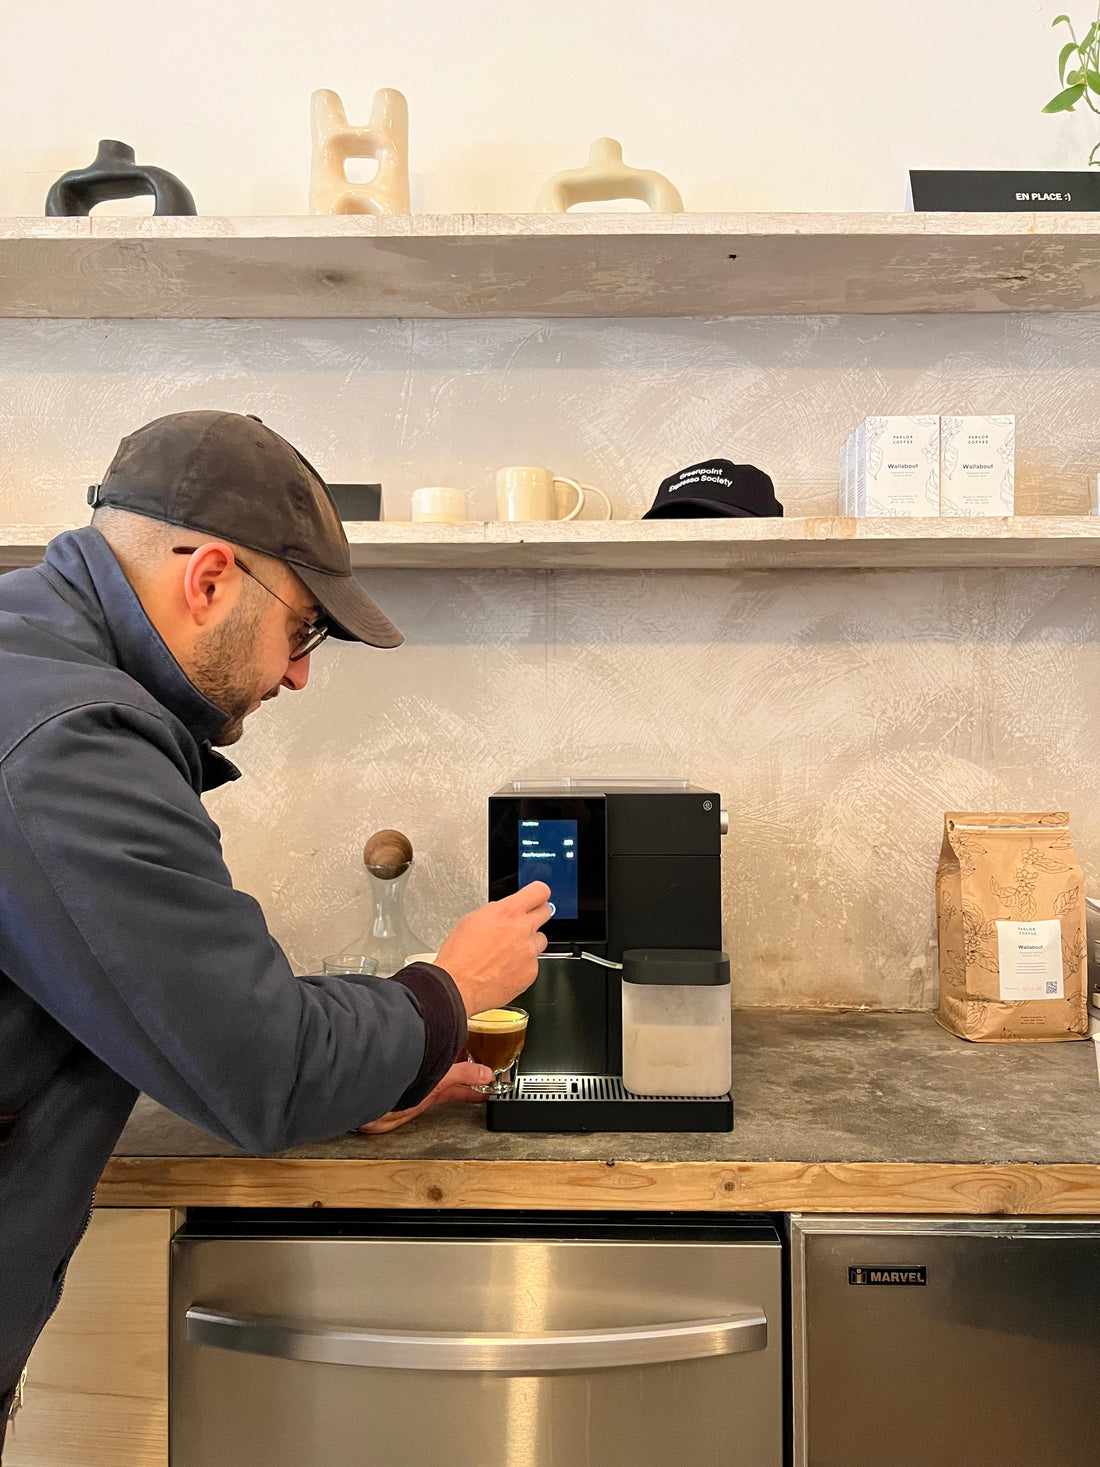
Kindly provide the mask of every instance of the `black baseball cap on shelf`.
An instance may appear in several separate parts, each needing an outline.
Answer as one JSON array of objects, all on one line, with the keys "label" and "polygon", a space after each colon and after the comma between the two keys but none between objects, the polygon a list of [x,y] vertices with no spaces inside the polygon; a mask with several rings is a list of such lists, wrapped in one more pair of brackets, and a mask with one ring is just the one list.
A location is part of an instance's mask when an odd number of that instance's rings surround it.
[{"label": "black baseball cap on shelf", "polygon": [[123,439],[101,483],[88,489],[89,505],[124,510],[239,544],[287,563],[316,598],[327,617],[331,636],[387,649],[401,645],[403,636],[357,583],[352,572],[349,547],[335,503],[320,475],[298,450],[254,416],[221,411],[191,411],[159,417]]},{"label": "black baseball cap on shelf", "polygon": [[652,506],[642,518],[743,517],[782,517],[784,508],[776,499],[772,480],[766,473],[751,465],[738,465],[725,458],[716,458],[682,469],[661,482]]}]

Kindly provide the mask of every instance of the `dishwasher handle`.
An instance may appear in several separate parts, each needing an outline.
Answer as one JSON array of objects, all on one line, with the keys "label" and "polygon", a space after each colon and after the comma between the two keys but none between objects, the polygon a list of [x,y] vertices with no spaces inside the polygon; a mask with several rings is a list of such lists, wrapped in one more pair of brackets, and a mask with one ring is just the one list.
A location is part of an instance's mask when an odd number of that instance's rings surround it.
[{"label": "dishwasher handle", "polygon": [[429,1371],[448,1371],[524,1375],[665,1363],[763,1350],[767,1343],[767,1321],[763,1310],[753,1309],[720,1317],[621,1328],[547,1332],[535,1335],[377,1330],[261,1316],[233,1316],[194,1305],[186,1311],[187,1342],[256,1355],[365,1367]]}]

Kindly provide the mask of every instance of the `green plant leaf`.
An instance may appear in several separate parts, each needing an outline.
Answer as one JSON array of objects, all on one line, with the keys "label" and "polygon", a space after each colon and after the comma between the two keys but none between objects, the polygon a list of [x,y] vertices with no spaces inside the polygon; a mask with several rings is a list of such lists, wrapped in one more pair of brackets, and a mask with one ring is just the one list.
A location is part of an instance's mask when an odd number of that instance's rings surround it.
[{"label": "green plant leaf", "polygon": [[1075,105],[1081,98],[1086,90],[1083,82],[1067,87],[1041,109],[1045,113],[1054,113],[1072,110]]},{"label": "green plant leaf", "polygon": [[1100,96],[1100,71],[1094,70],[1090,68],[1086,72],[1087,85]]},{"label": "green plant leaf", "polygon": [[1059,80],[1061,85],[1065,86],[1065,68],[1069,59],[1078,49],[1075,43],[1071,41],[1066,44],[1060,52],[1058,65],[1059,73]]},{"label": "green plant leaf", "polygon": [[1066,14],[1061,14],[1052,21],[1052,28],[1063,22],[1070,24],[1070,18]]},{"label": "green plant leaf", "polygon": [[1084,85],[1084,71],[1080,67],[1067,74],[1066,83],[1071,86],[1080,84]]},{"label": "green plant leaf", "polygon": [[1096,22],[1093,22],[1084,36],[1077,44],[1083,56],[1088,51],[1096,36],[1098,27]]}]

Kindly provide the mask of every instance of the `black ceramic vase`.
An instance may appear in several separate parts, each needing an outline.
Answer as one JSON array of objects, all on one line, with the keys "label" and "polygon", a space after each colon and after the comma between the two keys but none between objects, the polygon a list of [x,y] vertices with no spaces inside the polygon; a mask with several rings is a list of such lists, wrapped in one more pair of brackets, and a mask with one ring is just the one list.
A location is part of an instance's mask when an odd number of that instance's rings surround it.
[{"label": "black ceramic vase", "polygon": [[86,216],[98,204],[106,201],[150,195],[155,199],[155,215],[195,215],[197,211],[192,195],[182,182],[166,170],[136,165],[134,149],[117,140],[101,140],[94,162],[86,168],[70,171],[57,180],[50,189],[46,203],[46,216]]}]

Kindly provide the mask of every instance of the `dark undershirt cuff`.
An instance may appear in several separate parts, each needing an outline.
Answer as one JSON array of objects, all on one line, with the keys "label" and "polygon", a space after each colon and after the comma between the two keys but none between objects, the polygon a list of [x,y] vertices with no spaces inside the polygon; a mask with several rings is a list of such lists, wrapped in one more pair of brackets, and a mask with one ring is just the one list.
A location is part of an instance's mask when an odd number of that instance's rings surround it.
[{"label": "dark undershirt cuff", "polygon": [[400,983],[410,991],[423,1019],[425,1031],[424,1055],[417,1077],[396,1103],[395,1109],[401,1110],[413,1107],[426,1097],[461,1055],[466,1040],[467,1024],[465,1008],[459,991],[448,973],[436,964],[417,962],[399,970],[391,980]]}]

